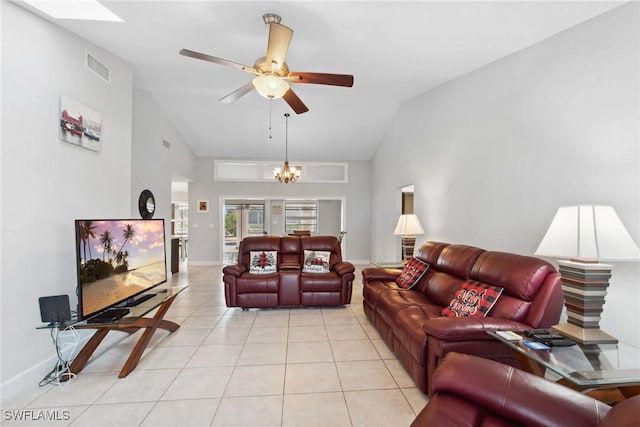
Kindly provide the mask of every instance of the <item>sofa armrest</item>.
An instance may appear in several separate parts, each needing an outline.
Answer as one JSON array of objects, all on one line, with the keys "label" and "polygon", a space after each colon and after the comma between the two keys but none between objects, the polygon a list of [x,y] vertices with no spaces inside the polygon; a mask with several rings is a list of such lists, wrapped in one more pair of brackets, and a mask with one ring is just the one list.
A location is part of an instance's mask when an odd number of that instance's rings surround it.
[{"label": "sofa armrest", "polygon": [[363,280],[364,282],[373,281],[385,281],[394,282],[400,274],[402,270],[398,269],[380,268],[365,268],[362,272]]},{"label": "sofa armrest", "polygon": [[355,271],[355,267],[352,263],[344,261],[343,261],[335,264],[334,264],[333,268],[335,272],[339,274],[338,275],[342,276],[349,273],[353,273]]},{"label": "sofa armrest", "polygon": [[426,334],[445,341],[487,340],[495,339],[487,334],[487,331],[508,330],[519,331],[531,329],[529,325],[512,320],[488,317],[461,317],[463,318],[442,316],[429,319],[423,325],[423,329]]},{"label": "sofa armrest", "polygon": [[439,421],[449,421],[451,426],[455,424],[450,420],[460,419],[462,404],[473,404],[490,414],[496,414],[510,425],[547,426],[553,425],[571,427],[597,426],[611,408],[607,405],[571,389],[504,364],[478,357],[455,353],[449,353],[433,374],[434,404],[439,400],[440,395],[458,396],[462,402],[449,399],[447,406],[439,405],[437,413],[432,412],[429,401],[412,426],[435,425],[442,425]]},{"label": "sofa armrest", "polygon": [[223,268],[223,274],[226,274],[231,275],[235,277],[239,277],[242,273],[246,272],[247,270],[246,266],[242,264],[235,264],[233,265],[228,265]]}]

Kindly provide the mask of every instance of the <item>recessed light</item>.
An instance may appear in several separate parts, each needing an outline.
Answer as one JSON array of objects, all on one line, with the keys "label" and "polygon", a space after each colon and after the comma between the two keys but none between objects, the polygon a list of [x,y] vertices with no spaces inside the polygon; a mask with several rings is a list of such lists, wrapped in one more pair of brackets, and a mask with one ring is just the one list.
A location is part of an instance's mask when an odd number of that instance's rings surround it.
[{"label": "recessed light", "polygon": [[96,0],[22,0],[23,2],[52,17],[58,19],[93,20],[101,21],[124,22],[123,20]]}]

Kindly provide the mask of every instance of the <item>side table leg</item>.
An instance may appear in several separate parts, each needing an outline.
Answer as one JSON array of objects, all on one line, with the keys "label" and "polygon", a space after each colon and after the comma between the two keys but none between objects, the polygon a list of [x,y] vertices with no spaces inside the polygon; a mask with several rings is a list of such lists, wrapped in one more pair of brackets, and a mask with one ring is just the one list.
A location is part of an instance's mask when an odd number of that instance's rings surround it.
[{"label": "side table leg", "polygon": [[175,298],[170,298],[161,305],[154,316],[150,325],[141,324],[140,327],[144,327],[145,330],[135,346],[120,373],[118,378],[125,378],[130,372],[134,370],[143,354],[155,331],[158,327],[162,327],[168,329],[172,332],[179,328],[179,325],[175,324],[175,323],[163,320],[163,319],[172,303]]}]

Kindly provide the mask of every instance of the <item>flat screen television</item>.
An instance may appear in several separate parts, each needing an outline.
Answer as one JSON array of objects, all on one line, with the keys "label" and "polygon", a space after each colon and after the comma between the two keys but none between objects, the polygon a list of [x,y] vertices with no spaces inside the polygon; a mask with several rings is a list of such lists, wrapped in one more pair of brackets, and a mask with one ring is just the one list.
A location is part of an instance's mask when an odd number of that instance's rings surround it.
[{"label": "flat screen television", "polygon": [[133,303],[136,297],[167,281],[164,219],[79,219],[75,221],[78,310],[78,320],[86,320],[110,308]]}]

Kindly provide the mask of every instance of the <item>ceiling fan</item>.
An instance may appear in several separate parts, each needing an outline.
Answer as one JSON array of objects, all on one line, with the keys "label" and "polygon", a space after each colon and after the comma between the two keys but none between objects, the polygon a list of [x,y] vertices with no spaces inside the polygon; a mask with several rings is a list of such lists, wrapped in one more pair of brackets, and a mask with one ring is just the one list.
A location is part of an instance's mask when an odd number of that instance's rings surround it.
[{"label": "ceiling fan", "polygon": [[288,82],[297,83],[319,84],[337,86],[352,87],[354,79],[353,75],[306,72],[290,72],[285,60],[289,45],[293,34],[293,30],[280,24],[281,16],[272,13],[263,15],[263,19],[266,25],[269,25],[269,36],[266,56],[258,58],[252,67],[224,59],[186,49],[180,51],[181,55],[214,63],[247,72],[256,76],[252,81],[234,91],[219,100],[230,104],[255,89],[262,96],[269,99],[283,98],[296,114],[300,114],[308,111],[307,107],[289,86]]}]

